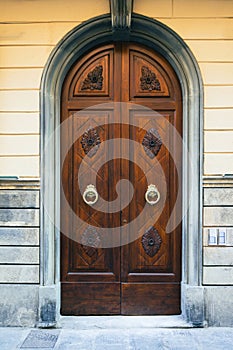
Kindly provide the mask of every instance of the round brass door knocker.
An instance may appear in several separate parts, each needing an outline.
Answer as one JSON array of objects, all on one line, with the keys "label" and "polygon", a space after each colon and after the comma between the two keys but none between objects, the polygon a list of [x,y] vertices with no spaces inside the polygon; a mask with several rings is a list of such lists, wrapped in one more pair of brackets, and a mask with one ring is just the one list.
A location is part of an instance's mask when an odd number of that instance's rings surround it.
[{"label": "round brass door knocker", "polygon": [[95,204],[98,200],[99,195],[94,185],[91,184],[87,186],[83,194],[83,199],[85,203],[91,206]]},{"label": "round brass door knocker", "polygon": [[160,194],[156,186],[152,184],[151,183],[148,187],[148,188],[145,194],[145,198],[148,204],[151,205],[155,205],[160,199]]}]

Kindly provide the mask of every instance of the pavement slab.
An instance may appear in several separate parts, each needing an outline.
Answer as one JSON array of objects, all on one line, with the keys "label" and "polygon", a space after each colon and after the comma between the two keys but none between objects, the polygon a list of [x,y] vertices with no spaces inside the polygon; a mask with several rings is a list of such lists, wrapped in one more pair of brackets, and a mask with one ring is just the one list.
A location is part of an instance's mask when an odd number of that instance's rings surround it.
[{"label": "pavement slab", "polygon": [[22,349],[53,350],[155,350],[208,350],[208,348],[215,350],[233,350],[233,328],[192,328],[188,329],[176,328],[130,328],[126,329],[118,328],[114,328],[98,329],[90,327],[90,329],[70,329],[66,328],[60,329],[46,329],[12,328],[0,328],[0,350],[18,350]]}]

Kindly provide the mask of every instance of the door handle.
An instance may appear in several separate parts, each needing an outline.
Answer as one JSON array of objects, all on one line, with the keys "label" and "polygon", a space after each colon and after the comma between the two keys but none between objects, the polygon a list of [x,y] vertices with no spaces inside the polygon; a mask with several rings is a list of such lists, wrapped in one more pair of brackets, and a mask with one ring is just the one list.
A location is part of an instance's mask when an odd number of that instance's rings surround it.
[{"label": "door handle", "polygon": [[83,194],[83,199],[85,203],[91,206],[95,204],[98,200],[98,198],[99,196],[95,186],[91,184],[87,186]]},{"label": "door handle", "polygon": [[155,185],[151,184],[150,184],[147,189],[147,190],[145,194],[145,198],[148,204],[151,205],[155,205],[160,199],[160,193]]}]

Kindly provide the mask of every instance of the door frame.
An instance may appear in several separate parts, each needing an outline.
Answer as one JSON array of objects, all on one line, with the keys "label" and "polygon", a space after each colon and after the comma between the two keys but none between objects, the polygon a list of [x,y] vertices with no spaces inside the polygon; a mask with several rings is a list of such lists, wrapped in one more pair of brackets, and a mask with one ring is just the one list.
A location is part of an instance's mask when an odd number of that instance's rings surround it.
[{"label": "door frame", "polygon": [[60,316],[60,232],[59,228],[60,214],[60,138],[57,134],[51,143],[51,136],[60,124],[60,102],[61,90],[64,79],[73,64],[83,55],[97,46],[103,45],[113,41],[129,41],[142,44],[156,51],[168,61],[176,73],[181,85],[183,101],[183,139],[189,151],[189,159],[183,155],[183,189],[182,208],[183,212],[182,247],[182,274],[181,305],[182,313],[186,320],[198,326],[202,325],[204,321],[204,296],[202,284],[202,179],[203,153],[203,85],[200,70],[194,56],[182,38],[167,26],[153,19],[137,14],[132,14],[132,28],[126,35],[112,31],[111,16],[107,14],[89,20],[71,30],[58,44],[52,52],[44,69],[41,82],[40,109],[41,131],[41,186],[40,219],[41,239],[39,309],[39,322],[43,325],[55,325]]}]

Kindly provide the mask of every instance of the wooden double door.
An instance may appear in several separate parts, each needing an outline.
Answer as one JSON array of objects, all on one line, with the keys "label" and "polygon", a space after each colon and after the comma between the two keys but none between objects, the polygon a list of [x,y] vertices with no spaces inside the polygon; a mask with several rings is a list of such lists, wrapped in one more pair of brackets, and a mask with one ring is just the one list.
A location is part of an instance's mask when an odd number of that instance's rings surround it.
[{"label": "wooden double door", "polygon": [[[128,43],[118,43],[106,45],[94,50],[74,64],[63,84],[61,104],[61,123],[69,122],[61,134],[61,155],[72,139],[72,145],[62,161],[61,183],[69,209],[61,199],[61,244],[61,314],[66,315],[167,315],[180,313],[181,247],[181,224],[176,225],[170,233],[165,232],[172,210],[174,219],[181,216],[181,203],[176,204],[182,154],[181,145],[176,139],[174,130],[181,135],[182,125],[182,99],[180,85],[172,68],[164,58],[149,49],[139,45]],[[91,184],[95,184],[98,195],[98,201],[92,205],[86,203],[83,198],[84,190]],[[116,190],[120,180],[130,181],[134,189],[129,195]],[[150,184],[156,185],[157,192],[151,194],[160,200],[155,204],[146,200],[145,195]],[[129,196],[129,203],[121,204],[121,195]],[[119,210],[112,210],[111,203],[118,200]],[[174,162],[174,154],[181,161]]]}]

